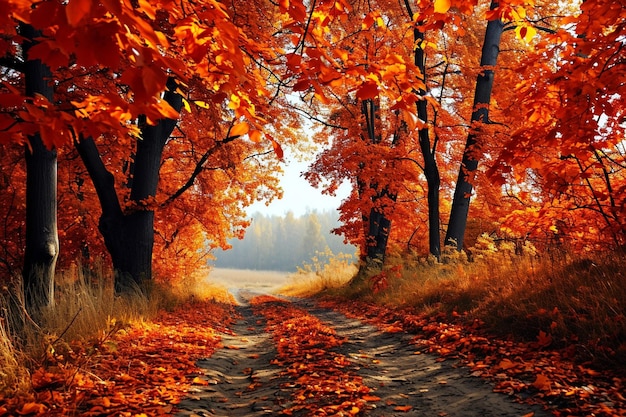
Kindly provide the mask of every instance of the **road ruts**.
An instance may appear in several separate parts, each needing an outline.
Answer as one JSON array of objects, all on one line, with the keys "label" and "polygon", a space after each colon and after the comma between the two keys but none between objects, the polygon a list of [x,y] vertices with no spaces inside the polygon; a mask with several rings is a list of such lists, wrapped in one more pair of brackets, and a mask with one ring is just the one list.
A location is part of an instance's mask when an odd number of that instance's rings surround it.
[{"label": "road ruts", "polygon": [[[418,354],[415,345],[410,344],[411,336],[398,333],[384,333],[371,326],[332,310],[317,307],[311,300],[300,300],[297,305],[306,309],[325,323],[331,323],[339,336],[346,337],[347,341],[336,349],[360,366],[359,374],[366,385],[375,389],[375,394],[381,398],[374,409],[367,411],[366,416],[409,416],[482,417],[509,417],[533,415],[535,417],[546,417],[551,415],[540,407],[516,403],[512,398],[492,391],[492,386],[487,380],[477,377],[472,377],[468,369],[455,366],[453,361],[438,362],[435,356],[426,354]],[[393,411],[399,405],[411,405],[409,413]]]},{"label": "road ruts", "polygon": [[[516,403],[505,395],[494,393],[488,381],[470,376],[468,369],[455,367],[451,361],[437,362],[435,357],[424,354],[416,355],[416,348],[409,343],[410,336],[396,333],[382,333],[375,328],[331,310],[318,307],[311,301],[301,300],[293,303],[319,319],[347,340],[341,345],[330,350],[348,357],[352,363],[351,370],[362,378],[362,383],[372,389],[371,394],[380,397],[380,401],[371,402],[356,415],[360,416],[489,417],[520,417],[530,415],[541,417],[550,415],[540,408]],[[234,335],[224,335],[222,341],[224,347],[199,364],[209,385],[195,386],[189,397],[179,404],[179,416],[253,416],[281,415],[291,400],[294,388],[293,379],[299,377],[291,375],[291,379],[281,374],[285,369],[271,364],[277,353],[272,338],[265,330],[265,320],[260,316],[255,316],[246,302],[253,294],[239,293],[238,298],[244,303],[237,309],[242,318],[232,327]],[[307,416],[305,411],[293,415]]]},{"label": "road ruts", "polygon": [[177,416],[201,417],[212,416],[257,416],[280,415],[281,405],[289,396],[289,392],[285,392],[281,387],[285,381],[280,375],[281,368],[271,365],[270,361],[276,357],[276,351],[270,335],[265,332],[262,318],[256,317],[248,305],[237,306],[237,312],[241,317],[232,328],[233,335],[222,334],[223,348],[215,352],[211,357],[199,361],[198,366],[204,370],[203,378],[209,382],[207,386],[193,386],[189,397],[177,405],[180,410]]}]

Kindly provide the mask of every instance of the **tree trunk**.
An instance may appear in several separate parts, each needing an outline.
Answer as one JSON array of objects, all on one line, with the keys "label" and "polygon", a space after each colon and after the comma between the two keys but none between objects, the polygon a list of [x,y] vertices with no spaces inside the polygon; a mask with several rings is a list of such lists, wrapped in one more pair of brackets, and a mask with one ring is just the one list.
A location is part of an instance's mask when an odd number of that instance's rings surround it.
[{"label": "tree trunk", "polygon": [[[150,200],[155,197],[159,179],[159,172],[163,150],[166,142],[176,125],[177,120],[163,119],[153,126],[149,125],[142,121],[142,138],[138,142],[132,172],[132,184],[130,198],[135,207],[127,213],[123,213],[115,187],[113,175],[107,170],[100,156],[96,145],[92,138],[86,138],[75,144],[94,184],[102,209],[102,213],[99,223],[99,228],[111,257],[115,274],[115,291],[119,293],[138,287],[145,290],[152,278],[152,256],[154,241],[154,210],[150,204]],[[177,87],[174,79],[169,79],[164,99],[176,110],[180,111],[182,107],[182,97],[175,91]]]},{"label": "tree trunk", "polygon": [[[478,164],[480,145],[479,141],[481,125],[489,123],[489,106],[494,80],[494,71],[499,53],[499,47],[504,25],[500,19],[495,19],[488,22],[483,45],[480,64],[483,70],[477,78],[471,124],[465,147],[454,194],[446,237],[445,244],[455,246],[458,251],[462,250],[474,179]],[[491,9],[497,8],[499,3],[492,1]]]},{"label": "tree trunk", "polygon": [[386,252],[389,234],[391,226],[391,222],[380,209],[373,208],[370,213],[369,220],[369,229],[367,247],[367,263],[369,267],[375,267],[379,270],[384,263]]},{"label": "tree trunk", "polygon": [[115,189],[114,177],[106,168],[101,158],[96,145],[92,138],[80,138],[82,139],[74,144],[83,162],[94,185],[102,210],[98,227],[104,239],[105,245],[112,259],[113,264],[113,268],[116,272],[116,292],[122,292],[121,282],[117,277],[119,271],[126,271],[118,262],[124,255],[126,238],[125,227],[126,220],[119,201],[117,193]]},{"label": "tree trunk", "polygon": [[[29,137],[29,141],[25,154],[27,178],[26,191],[26,233],[23,275],[24,300],[26,309],[32,316],[36,316],[39,308],[54,304],[54,274],[59,251],[59,244],[57,228],[57,154],[55,149],[46,149],[39,133]],[[39,60],[28,60],[28,52],[40,34],[30,25],[22,24],[19,31],[24,38],[23,48],[25,64],[25,85],[26,95],[32,97],[39,94],[53,102],[53,89],[50,83],[51,75],[50,69]]]},{"label": "tree trunk", "polygon": [[[364,224],[366,250],[365,252],[366,256],[363,268],[368,269],[381,269],[384,262],[391,225],[391,221],[387,217],[384,211],[385,207],[373,207],[368,216],[364,216]],[[375,144],[381,142],[381,135],[376,131],[377,123],[380,118],[379,113],[379,108],[373,99],[363,100],[362,107],[362,111],[365,117],[365,129],[369,141]],[[395,196],[388,195],[387,186],[380,186],[379,178],[370,179],[369,187],[375,190],[375,194],[372,198],[373,203],[386,196],[395,201]]]},{"label": "tree trunk", "polygon": [[[142,139],[138,141],[133,170],[133,178],[130,199],[137,209],[133,212],[128,214],[125,219],[126,242],[125,249],[116,263],[124,274],[119,277],[121,286],[137,283],[142,287],[152,279],[152,255],[154,243],[154,209],[147,205],[156,195],[162,156],[165,145],[176,125],[177,120],[167,119],[161,119],[155,126],[149,125],[142,121]],[[182,96],[176,93],[177,85],[174,79],[169,78],[164,98],[176,111],[180,112],[182,105]],[[128,281],[131,276],[133,281]]]},{"label": "tree trunk", "polygon": [[[435,157],[436,147],[436,142],[431,146],[428,127],[426,126],[418,130],[420,148],[424,159],[424,173],[427,183],[428,225],[429,233],[429,252],[439,260],[441,254],[440,243],[440,208],[439,201],[440,175]],[[426,74],[424,50],[422,46],[424,38],[424,34],[416,28],[414,31],[414,38],[416,47],[414,60],[415,64],[420,70],[422,74],[422,81],[426,84]],[[418,119],[428,121],[427,103],[426,100],[420,100],[416,103]],[[422,96],[426,94],[426,90],[420,89],[418,93]],[[412,17],[411,7],[406,3],[408,11]]]}]

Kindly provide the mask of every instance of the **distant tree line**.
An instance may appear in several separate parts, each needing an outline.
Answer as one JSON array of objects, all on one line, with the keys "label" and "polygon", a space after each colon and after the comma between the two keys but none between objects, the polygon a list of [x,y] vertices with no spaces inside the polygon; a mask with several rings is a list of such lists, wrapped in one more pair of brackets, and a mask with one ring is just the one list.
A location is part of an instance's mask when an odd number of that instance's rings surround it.
[{"label": "distant tree line", "polygon": [[215,267],[263,270],[294,271],[305,262],[309,262],[314,256],[328,257],[331,251],[335,256],[341,253],[354,254],[356,250],[355,246],[344,244],[342,237],[335,235],[330,231],[339,225],[336,212],[332,211],[317,212],[313,211],[301,216],[296,217],[293,212],[289,212],[282,216],[273,215],[267,216],[257,212],[253,215],[251,224],[242,240],[236,239],[229,242],[233,248],[229,250],[216,252]]}]

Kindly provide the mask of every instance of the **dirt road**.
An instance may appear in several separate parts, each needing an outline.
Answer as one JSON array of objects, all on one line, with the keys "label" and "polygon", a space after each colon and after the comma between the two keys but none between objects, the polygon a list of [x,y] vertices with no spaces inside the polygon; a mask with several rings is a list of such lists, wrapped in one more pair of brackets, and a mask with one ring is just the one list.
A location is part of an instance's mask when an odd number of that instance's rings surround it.
[{"label": "dirt road", "polygon": [[[383,333],[370,326],[331,310],[321,308],[309,301],[294,301],[292,305],[304,314],[315,317],[331,329],[342,342],[328,351],[337,363],[337,357],[346,358],[343,372],[370,389],[366,407],[354,407],[347,412],[339,411],[335,415],[384,416],[482,416],[548,416],[540,408],[516,403],[505,395],[494,393],[486,380],[471,376],[466,368],[458,367],[451,361],[439,362],[432,355],[416,354],[416,346],[409,344],[410,336],[399,333]],[[194,388],[194,392],[178,406],[181,416],[245,416],[290,415],[297,400],[294,393],[307,377],[308,368],[302,367],[302,374],[286,371],[277,359],[276,336],[268,332],[267,321],[247,303],[253,294],[239,293],[240,304],[238,311],[241,317],[233,328],[234,334],[223,336],[222,343],[224,347],[198,364],[204,369],[208,385]],[[332,415],[313,411],[311,407],[297,411],[292,415]],[[320,400],[328,401],[325,393],[319,392]]]}]

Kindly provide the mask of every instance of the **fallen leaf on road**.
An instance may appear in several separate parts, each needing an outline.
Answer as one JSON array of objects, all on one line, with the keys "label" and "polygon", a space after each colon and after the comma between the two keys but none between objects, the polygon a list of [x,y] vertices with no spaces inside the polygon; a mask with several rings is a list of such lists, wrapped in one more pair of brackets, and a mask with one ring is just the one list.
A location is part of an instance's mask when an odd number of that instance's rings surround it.
[{"label": "fallen leaf on road", "polygon": [[403,406],[396,406],[394,409],[394,411],[407,412],[411,410],[412,408],[412,406],[410,405],[405,405]]}]

